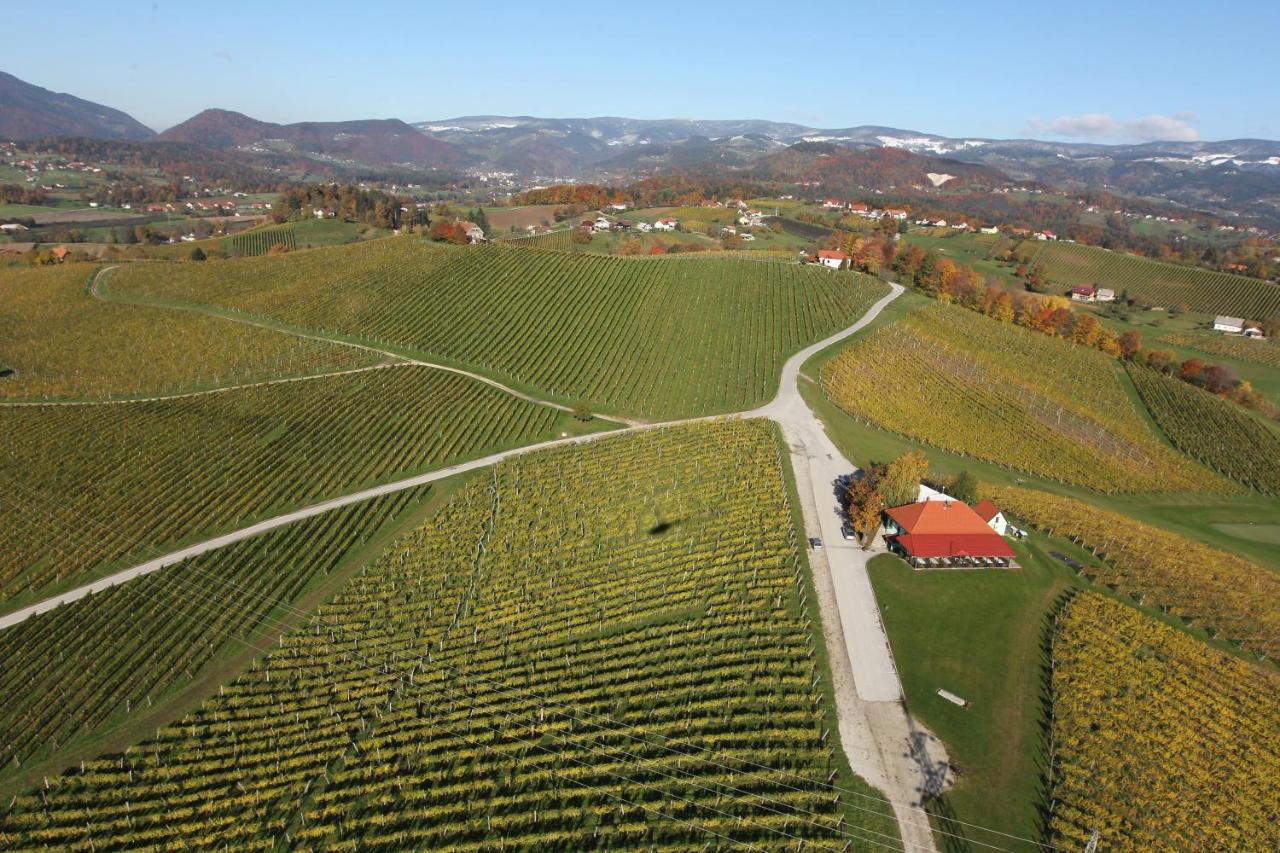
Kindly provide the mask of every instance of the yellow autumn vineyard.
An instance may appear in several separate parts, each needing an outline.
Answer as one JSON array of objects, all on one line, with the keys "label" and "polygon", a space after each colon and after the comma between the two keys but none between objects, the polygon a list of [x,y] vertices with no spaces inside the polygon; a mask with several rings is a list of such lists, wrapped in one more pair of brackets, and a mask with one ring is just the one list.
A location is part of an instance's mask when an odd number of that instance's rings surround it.
[{"label": "yellow autumn vineyard", "polygon": [[1095,551],[1103,562],[1101,568],[1091,569],[1097,580],[1185,619],[1206,630],[1254,652],[1274,658],[1280,651],[1280,576],[1242,557],[1219,551],[1173,533],[1076,500],[1033,490],[1011,487],[987,487],[983,493],[1007,511],[1034,526],[1070,538]]},{"label": "yellow autumn vineyard", "polygon": [[822,371],[823,388],[831,400],[851,415],[940,448],[1050,478],[1107,492],[1231,491],[1234,487],[1166,447],[1153,433],[1122,386],[1114,360],[1099,352],[987,318],[959,308],[934,304],[882,329],[838,354]]},{"label": "yellow autumn vineyard", "polygon": [[1119,602],[1088,592],[1073,599],[1056,622],[1052,656],[1052,785],[1048,840],[1066,850],[1082,849],[1094,829],[1099,832],[1100,850],[1275,850],[1280,844],[1280,787],[1274,773],[1280,762],[1280,675],[1222,653]]}]

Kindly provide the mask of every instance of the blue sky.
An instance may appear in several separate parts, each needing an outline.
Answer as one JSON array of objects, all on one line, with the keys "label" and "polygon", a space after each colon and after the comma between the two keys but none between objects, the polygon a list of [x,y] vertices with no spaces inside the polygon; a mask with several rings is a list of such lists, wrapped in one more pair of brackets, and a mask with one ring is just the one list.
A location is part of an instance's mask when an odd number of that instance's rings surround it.
[{"label": "blue sky", "polygon": [[831,128],[878,124],[958,136],[1019,136],[1113,142],[1158,138],[1280,137],[1280,2],[1215,4],[1124,2],[1022,3],[765,2],[433,2],[138,2],[59,3],[77,22],[33,38],[7,38],[0,68],[38,85],[114,106],[161,130],[213,105],[280,122],[394,117],[415,121],[474,114],[520,114],[562,117],[617,115],[641,118],[763,118]]}]

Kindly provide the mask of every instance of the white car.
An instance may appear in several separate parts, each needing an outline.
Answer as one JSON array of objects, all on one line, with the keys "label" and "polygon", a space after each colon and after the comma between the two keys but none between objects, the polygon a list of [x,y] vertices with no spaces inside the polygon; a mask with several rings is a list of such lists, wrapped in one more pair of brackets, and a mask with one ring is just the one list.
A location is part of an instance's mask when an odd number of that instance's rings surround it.
[{"label": "white car", "polygon": [[809,543],[811,550],[820,550],[824,547],[821,539],[817,537],[809,537]]}]

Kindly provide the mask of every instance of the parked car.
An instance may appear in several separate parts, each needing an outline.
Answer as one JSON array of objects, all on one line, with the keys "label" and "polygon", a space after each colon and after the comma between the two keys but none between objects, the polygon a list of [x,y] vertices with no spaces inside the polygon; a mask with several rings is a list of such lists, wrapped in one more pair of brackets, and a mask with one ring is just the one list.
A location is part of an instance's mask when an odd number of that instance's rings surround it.
[{"label": "parked car", "polygon": [[821,550],[823,547],[823,543],[821,539],[817,537],[809,537],[809,543],[811,550]]},{"label": "parked car", "polygon": [[845,540],[856,540],[856,534],[849,521],[844,521],[841,530],[842,535]]}]

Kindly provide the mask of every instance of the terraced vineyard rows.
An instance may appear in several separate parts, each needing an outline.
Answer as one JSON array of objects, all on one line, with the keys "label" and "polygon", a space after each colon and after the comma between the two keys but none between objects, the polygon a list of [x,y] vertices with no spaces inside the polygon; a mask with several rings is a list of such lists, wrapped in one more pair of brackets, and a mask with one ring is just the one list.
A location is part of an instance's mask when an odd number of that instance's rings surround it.
[{"label": "terraced vineyard rows", "polygon": [[1052,657],[1054,774],[1050,840],[1062,849],[1083,849],[1094,829],[1100,832],[1099,850],[1268,850],[1280,846],[1280,788],[1274,778],[1280,760],[1280,676],[1224,654],[1126,606],[1096,594],[1077,595],[1057,621]]},{"label": "terraced vineyard rows", "polygon": [[295,232],[291,224],[272,227],[257,228],[234,235],[226,239],[227,244],[244,256],[256,256],[266,254],[277,245],[282,246],[291,251],[296,248]]},{"label": "terraced vineyard rows", "polygon": [[198,314],[155,308],[107,304],[88,295],[87,284],[97,269],[83,264],[31,269],[0,270],[0,365],[16,370],[16,375],[0,378],[0,398],[98,398],[174,393],[235,382],[239,383],[366,365],[375,360],[367,353],[348,347],[304,339]]},{"label": "terraced vineyard rows", "polygon": [[[257,518],[466,458],[555,436],[560,412],[522,401],[474,380],[424,367],[402,365],[355,373],[170,400],[93,406],[0,407],[0,434],[7,436],[0,453],[0,497],[5,503],[5,524],[0,529],[0,601],[66,584],[112,565],[138,562],[137,546],[155,547],[243,525]],[[80,529],[87,519],[111,524],[112,532],[86,543],[68,539],[62,531]]]},{"label": "terraced vineyard rows", "polygon": [[898,842],[888,813],[845,806],[824,783],[831,777],[858,792],[867,788],[840,773],[834,722],[823,711],[824,678],[804,600],[808,593],[783,487],[778,447],[766,422],[735,421],[642,432],[517,459],[468,484],[436,518],[394,546],[307,625],[282,639],[281,647],[198,710],[127,753],[95,760],[16,798],[0,815],[0,836],[7,845],[100,850],[135,844],[251,848],[279,845],[355,849],[702,849],[726,844],[793,850],[804,838],[824,849]]},{"label": "terraced vineyard rows", "polygon": [[525,248],[534,248],[567,252],[581,251],[579,246],[572,241],[570,229],[564,229],[533,236],[519,236],[502,239],[498,241]]},{"label": "terraced vineyard rows", "polygon": [[1141,397],[1159,426],[1179,449],[1224,475],[1266,494],[1280,494],[1280,435],[1232,404],[1210,393],[1148,368],[1130,364],[1128,370]]},{"label": "terraced vineyard rows", "polygon": [[1039,475],[1108,492],[1223,491],[1232,487],[1169,449],[1153,433],[1121,385],[1115,361],[1098,352],[980,316],[972,311],[932,304],[848,347],[823,367],[821,384],[831,400],[851,415],[945,449]]},{"label": "terraced vineyard rows", "polygon": [[1052,534],[1067,537],[1094,551],[1104,562],[1095,570],[1097,581],[1179,617],[1213,634],[1273,660],[1280,651],[1280,575],[1239,556],[1219,551],[1173,533],[1073,499],[1018,487],[987,487],[983,493],[1014,517]]},{"label": "terraced vineyard rows", "polygon": [[1206,353],[1222,356],[1272,367],[1280,367],[1280,345],[1269,339],[1260,340],[1217,334],[1210,335],[1193,332],[1174,332],[1159,337],[1160,342],[1181,346],[1191,347]]},{"label": "terraced vineyard rows", "polygon": [[[190,560],[47,613],[0,632],[0,772],[20,770],[41,757],[161,699],[168,692],[189,683],[214,656],[225,650],[236,652],[257,629],[277,626],[278,612],[335,569],[393,518],[413,507],[427,488],[397,492],[336,510]],[[106,531],[85,521],[68,534],[88,541]]]},{"label": "terraced vineyard rows", "polygon": [[506,381],[531,386],[568,401],[584,400],[606,409],[651,417],[677,417],[747,409],[772,397],[785,356],[853,322],[886,289],[875,279],[789,265],[718,259],[633,259],[524,250],[500,245],[465,248],[437,247],[406,238],[211,265],[138,265],[113,273],[112,287],[128,294],[205,302],[314,329],[338,330],[469,365]]},{"label": "terraced vineyard rows", "polygon": [[1258,319],[1280,312],[1280,285],[1258,279],[1192,267],[1170,264],[1083,245],[1057,242],[1024,241],[1015,249],[1019,259],[1030,265],[1043,265],[1048,279],[1064,288],[1082,284],[1095,284],[1114,289],[1118,295],[1123,290],[1132,298],[1148,304],[1169,307],[1185,304],[1193,311]]}]

